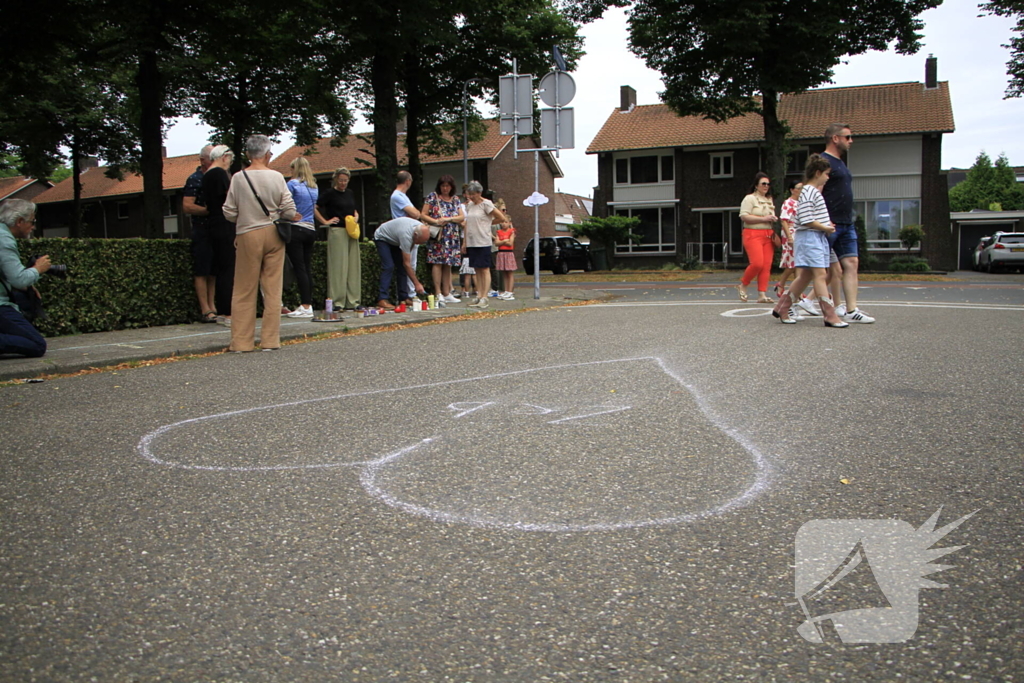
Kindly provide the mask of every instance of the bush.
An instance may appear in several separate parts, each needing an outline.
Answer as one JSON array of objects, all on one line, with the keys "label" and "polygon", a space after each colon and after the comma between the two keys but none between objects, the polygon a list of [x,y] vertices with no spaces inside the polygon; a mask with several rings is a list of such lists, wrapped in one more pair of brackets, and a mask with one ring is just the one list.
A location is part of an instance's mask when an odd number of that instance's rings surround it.
[{"label": "bush", "polygon": [[[35,325],[45,336],[54,336],[196,322],[201,316],[194,289],[189,240],[39,238],[17,241],[24,260],[30,255],[48,254],[54,264],[67,264],[70,276],[66,279],[43,275],[37,284],[48,316]],[[377,299],[380,268],[380,261],[373,241],[363,240],[360,245],[362,253],[362,303],[371,306]],[[314,246],[312,266],[314,308],[321,308],[326,297],[326,242],[317,241]],[[421,250],[417,276],[429,288],[429,268],[424,254]],[[297,287],[293,285],[283,292],[284,305],[295,306],[300,302]]]},{"label": "bush", "polygon": [[668,262],[661,266],[660,270],[665,271],[678,271],[682,269],[679,265],[673,262]]},{"label": "bush", "polygon": [[889,263],[889,270],[895,272],[927,272],[931,270],[930,266],[927,260],[919,257],[902,255],[897,255],[892,258]]}]

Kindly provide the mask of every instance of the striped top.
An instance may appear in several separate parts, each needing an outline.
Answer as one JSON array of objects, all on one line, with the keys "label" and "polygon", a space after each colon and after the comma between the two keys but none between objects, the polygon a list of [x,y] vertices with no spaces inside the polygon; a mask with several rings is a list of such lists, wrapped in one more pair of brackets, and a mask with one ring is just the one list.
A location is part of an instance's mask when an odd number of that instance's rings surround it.
[{"label": "striped top", "polygon": [[815,221],[826,225],[831,223],[829,213],[824,198],[819,190],[810,184],[805,184],[798,200],[795,230],[807,230],[814,229],[808,226]]}]

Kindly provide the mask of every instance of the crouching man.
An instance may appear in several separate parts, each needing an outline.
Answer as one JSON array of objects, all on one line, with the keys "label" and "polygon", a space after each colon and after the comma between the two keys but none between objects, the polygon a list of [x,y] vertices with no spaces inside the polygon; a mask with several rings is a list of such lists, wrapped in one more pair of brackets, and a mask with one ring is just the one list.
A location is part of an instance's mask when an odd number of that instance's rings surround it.
[{"label": "crouching man", "polygon": [[51,264],[48,256],[42,256],[29,268],[23,267],[15,238],[28,238],[35,225],[36,204],[20,199],[10,199],[0,204],[0,354],[13,354],[30,357],[42,357],[46,350],[46,341],[38,331],[25,317],[12,299],[14,290],[27,290],[35,285],[41,274],[49,270]]},{"label": "crouching man", "polygon": [[438,235],[440,228],[427,226],[415,218],[401,217],[384,223],[377,228],[373,238],[380,257],[381,267],[378,307],[388,310],[395,308],[388,300],[393,272],[398,271],[398,293],[407,291],[425,295],[425,290],[417,277],[411,254],[416,247],[427,242],[430,238]]}]

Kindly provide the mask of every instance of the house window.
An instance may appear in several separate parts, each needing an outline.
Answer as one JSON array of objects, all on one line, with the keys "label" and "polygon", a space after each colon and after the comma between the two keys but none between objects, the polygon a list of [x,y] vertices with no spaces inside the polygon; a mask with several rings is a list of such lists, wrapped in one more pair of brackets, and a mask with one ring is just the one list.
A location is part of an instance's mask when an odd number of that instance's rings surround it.
[{"label": "house window", "polygon": [[129,207],[127,201],[120,201],[116,203],[117,211],[117,218],[120,220],[127,220],[129,217]]},{"label": "house window", "polygon": [[164,217],[171,217],[177,215],[172,197],[168,196],[164,196]]},{"label": "house window", "polygon": [[809,153],[807,149],[800,149],[792,151],[787,157],[787,163],[786,174],[803,174],[805,169]]},{"label": "house window", "polygon": [[630,184],[645,184],[658,182],[659,177],[658,160],[658,156],[644,156],[630,158]]},{"label": "house window", "polygon": [[733,178],[733,153],[714,153],[710,155],[710,178]]},{"label": "house window", "polygon": [[639,218],[641,223],[633,231],[642,236],[639,243],[616,244],[616,254],[653,254],[676,253],[676,237],[675,222],[676,210],[675,206],[654,207],[617,208],[616,215]]},{"label": "house window", "polygon": [[669,183],[673,181],[674,175],[673,156],[666,156],[651,155],[647,156],[637,156],[620,158],[615,160],[615,183],[620,185],[625,184],[655,184],[660,182]]},{"label": "house window", "polygon": [[897,237],[901,229],[908,225],[920,224],[920,201],[916,199],[903,199],[901,200],[879,200],[856,202],[857,213],[863,217],[868,248],[873,250],[900,249],[904,247]]},{"label": "house window", "polygon": [[616,178],[615,182],[618,184],[629,184],[629,160],[625,158],[616,159],[615,165],[616,169]]}]

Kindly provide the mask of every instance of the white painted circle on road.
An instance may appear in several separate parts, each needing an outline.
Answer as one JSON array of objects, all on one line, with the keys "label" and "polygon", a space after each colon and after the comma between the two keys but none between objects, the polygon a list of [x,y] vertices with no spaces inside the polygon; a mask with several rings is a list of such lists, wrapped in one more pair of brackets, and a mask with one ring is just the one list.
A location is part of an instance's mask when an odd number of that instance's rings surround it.
[{"label": "white painted circle on road", "polygon": [[771,314],[772,309],[758,308],[746,308],[742,309],[734,309],[720,313],[720,315],[724,317],[742,318],[762,316]]}]

